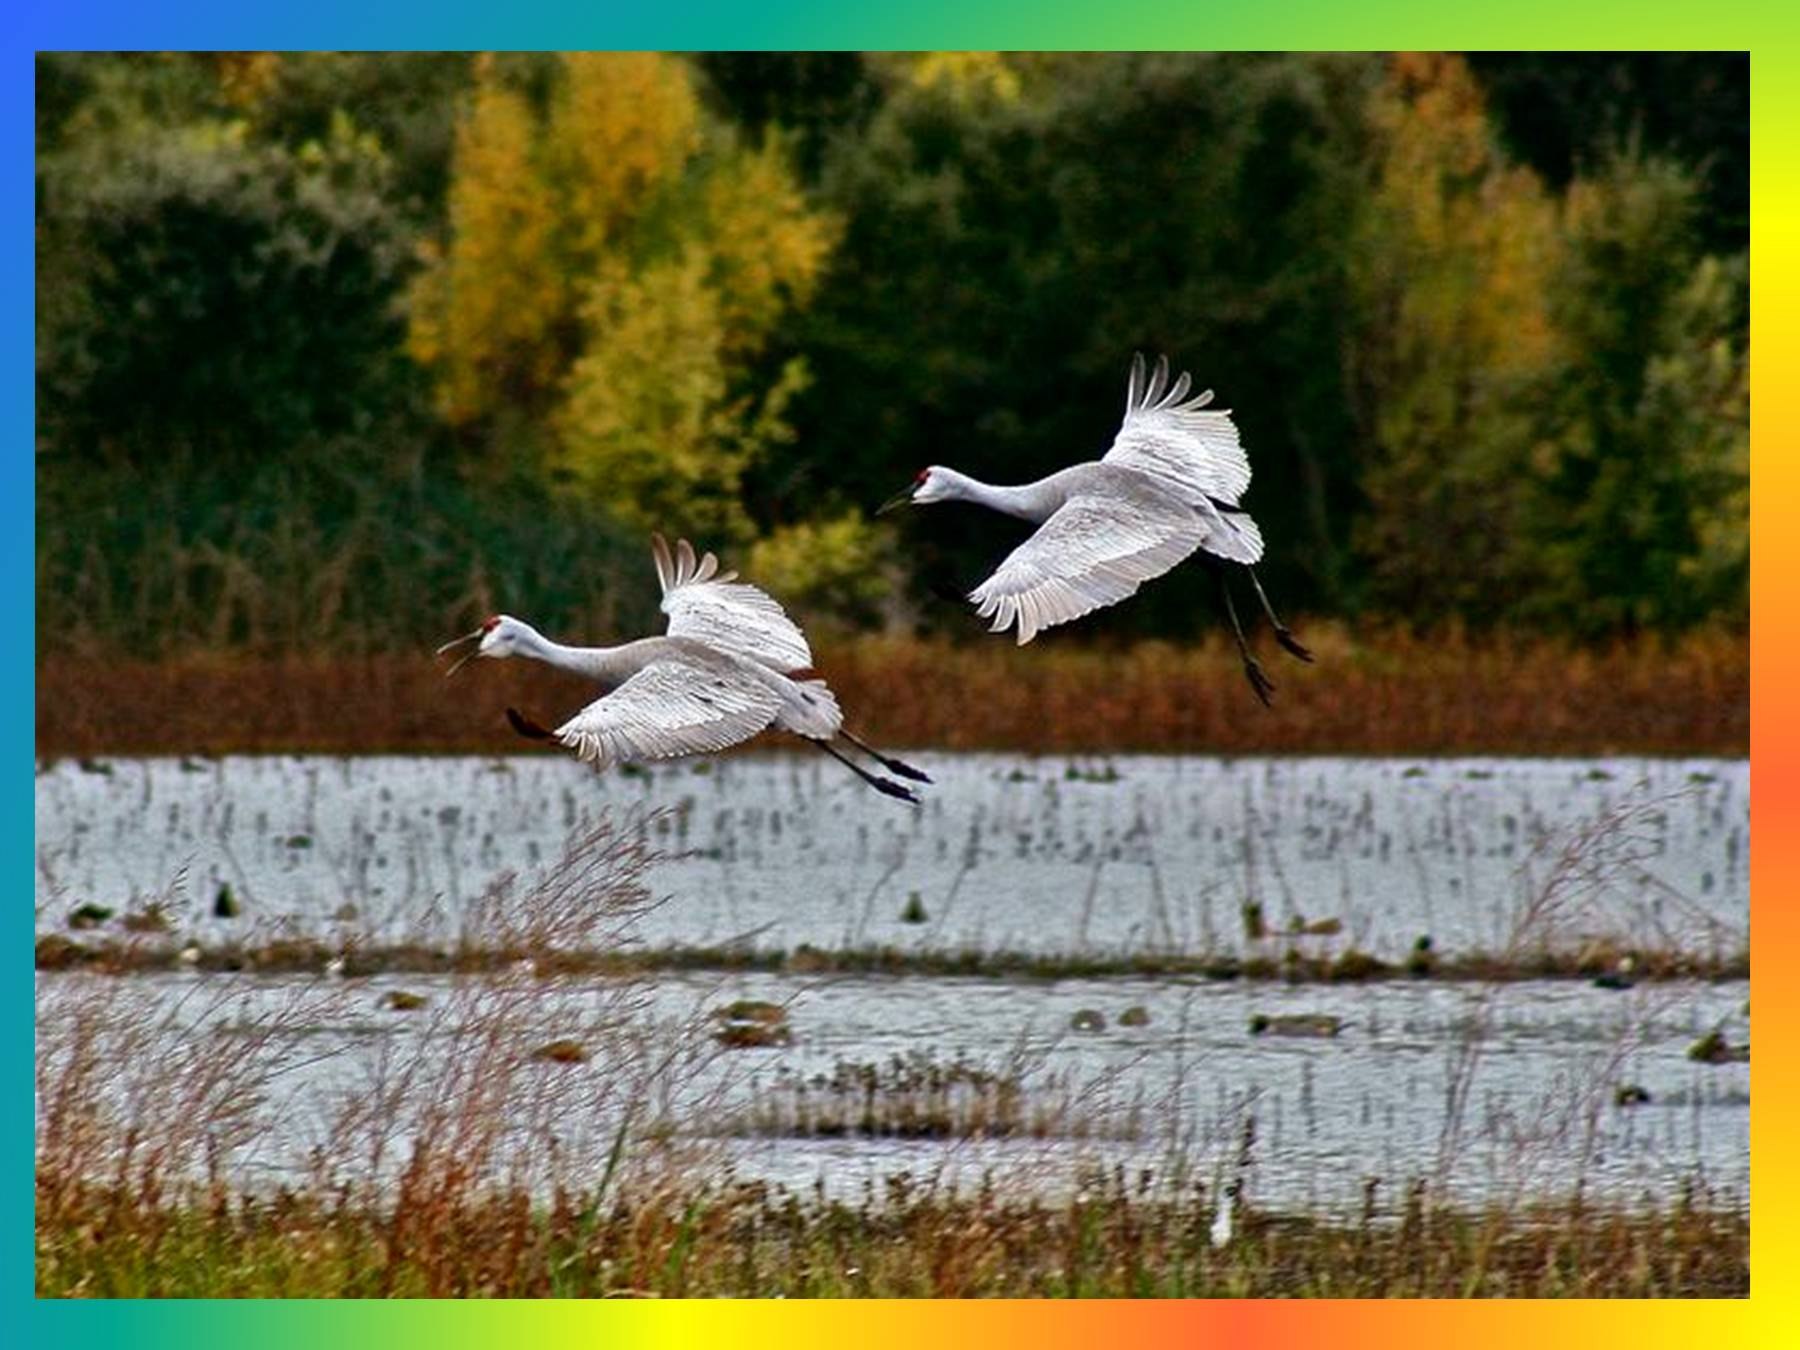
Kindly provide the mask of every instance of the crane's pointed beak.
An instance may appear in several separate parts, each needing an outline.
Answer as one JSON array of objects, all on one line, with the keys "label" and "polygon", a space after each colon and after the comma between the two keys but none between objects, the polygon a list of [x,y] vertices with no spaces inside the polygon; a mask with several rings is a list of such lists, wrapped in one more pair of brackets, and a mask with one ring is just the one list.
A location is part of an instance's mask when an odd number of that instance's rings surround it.
[{"label": "crane's pointed beak", "polygon": [[[433,655],[440,656],[466,643],[479,640],[483,635],[483,630],[479,629],[472,633],[446,643],[439,647]],[[470,660],[479,654],[479,646],[465,653],[446,671],[445,678],[452,676]]]},{"label": "crane's pointed beak", "polygon": [[910,504],[918,484],[912,484],[880,506],[874,514],[878,516],[886,514],[904,505]]}]

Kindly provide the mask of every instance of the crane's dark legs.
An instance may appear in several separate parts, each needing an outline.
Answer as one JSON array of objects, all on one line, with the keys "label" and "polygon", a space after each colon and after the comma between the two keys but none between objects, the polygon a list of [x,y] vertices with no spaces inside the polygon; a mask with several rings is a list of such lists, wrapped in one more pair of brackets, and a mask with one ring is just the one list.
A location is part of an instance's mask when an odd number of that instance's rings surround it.
[{"label": "crane's dark legs", "polygon": [[1245,564],[1264,612],[1270,622],[1278,643],[1293,656],[1310,664],[1314,659],[1312,654],[1278,618],[1252,566]]},{"label": "crane's dark legs", "polygon": [[913,791],[901,784],[868,772],[826,742],[808,737],[809,742],[844,765],[870,786],[886,795],[918,805],[919,800]]},{"label": "crane's dark legs", "polygon": [[1216,580],[1224,606],[1231,623],[1244,666],[1246,676],[1255,694],[1266,707],[1271,703],[1270,695],[1275,688],[1249,649],[1222,566],[1210,563],[1210,568]]},{"label": "crane's dark legs", "polygon": [[932,783],[932,779],[922,771],[894,757],[888,756],[875,749],[846,729],[840,728],[839,734],[850,743],[870,756],[891,772],[917,782]]}]

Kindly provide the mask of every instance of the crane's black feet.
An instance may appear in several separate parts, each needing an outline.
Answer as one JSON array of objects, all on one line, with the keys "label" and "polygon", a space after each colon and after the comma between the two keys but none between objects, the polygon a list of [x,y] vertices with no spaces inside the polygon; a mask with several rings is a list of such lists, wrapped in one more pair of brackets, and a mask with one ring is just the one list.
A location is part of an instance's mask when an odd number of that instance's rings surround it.
[{"label": "crane's black feet", "polygon": [[917,806],[921,803],[913,790],[899,783],[868,771],[846,756],[827,741],[806,737],[807,741],[842,764],[868,785],[883,794]]},{"label": "crane's black feet", "polygon": [[1310,664],[1315,660],[1310,650],[1300,643],[1291,630],[1277,623],[1274,627],[1275,637],[1281,647],[1299,660]]},{"label": "crane's black feet", "polygon": [[1247,657],[1244,663],[1246,677],[1257,697],[1266,707],[1272,705],[1271,694],[1275,691],[1275,686],[1254,657]]},{"label": "crane's black feet", "polygon": [[933,780],[924,772],[896,758],[883,755],[878,757],[880,763],[892,773],[919,783],[931,784]]},{"label": "crane's black feet", "polygon": [[920,800],[913,790],[897,782],[875,775],[868,775],[865,780],[877,790],[888,796],[905,801],[916,806],[920,804]]},{"label": "crane's black feet", "polygon": [[895,757],[884,754],[845,729],[840,729],[839,734],[848,742],[864,752],[890,772],[916,782],[929,784],[934,781],[924,772]]}]

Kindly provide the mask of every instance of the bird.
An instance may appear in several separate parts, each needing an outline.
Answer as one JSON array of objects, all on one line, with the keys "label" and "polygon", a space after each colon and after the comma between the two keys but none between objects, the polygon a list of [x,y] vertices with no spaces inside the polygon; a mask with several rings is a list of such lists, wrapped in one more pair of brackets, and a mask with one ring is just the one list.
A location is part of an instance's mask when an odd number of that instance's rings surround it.
[{"label": "bird", "polygon": [[772,597],[721,568],[712,552],[698,556],[685,538],[671,548],[659,533],[652,538],[652,555],[662,589],[661,610],[668,616],[666,633],[610,647],[573,647],[552,641],[523,620],[504,614],[489,616],[475,631],[437,648],[439,657],[470,642],[477,644],[445,672],[451,677],[473,658],[526,657],[593,680],[609,690],[552,731],[511,706],[505,712],[515,732],[531,740],[554,740],[600,770],[617,763],[674,758],[722,750],[773,727],[796,734],[847,766],[865,783],[888,796],[918,804],[917,791],[860,765],[834,745],[840,738],[898,777],[924,784],[932,781],[922,770],[876,750],[845,729],[843,714],[830,688],[812,669],[812,654],[804,634]]},{"label": "bird", "polygon": [[908,504],[965,501],[1029,521],[1040,527],[967,596],[995,633],[1014,627],[1021,646],[1041,631],[1125,599],[1199,550],[1215,578],[1250,684],[1258,700],[1268,706],[1274,686],[1250,650],[1226,578],[1226,564],[1243,565],[1281,646],[1300,661],[1312,662],[1313,655],[1278,618],[1254,570],[1265,549],[1259,527],[1239,502],[1250,481],[1250,467],[1229,410],[1209,410],[1212,390],[1188,397],[1192,378],[1183,372],[1170,384],[1168,357],[1159,357],[1152,372],[1139,352],[1131,363],[1123,423],[1103,458],[1065,468],[1035,482],[1016,486],[992,486],[951,468],[933,464],[918,473],[913,483],[877,509],[877,516]]},{"label": "bird", "polygon": [[1211,1247],[1216,1250],[1224,1248],[1230,1243],[1233,1231],[1232,1222],[1234,1204],[1239,1188],[1237,1180],[1221,1186],[1209,1237]]}]

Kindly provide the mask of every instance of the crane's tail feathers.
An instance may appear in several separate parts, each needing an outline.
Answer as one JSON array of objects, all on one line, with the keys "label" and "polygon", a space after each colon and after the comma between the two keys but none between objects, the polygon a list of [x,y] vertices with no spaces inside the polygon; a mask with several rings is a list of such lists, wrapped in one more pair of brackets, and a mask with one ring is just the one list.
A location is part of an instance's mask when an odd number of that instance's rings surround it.
[{"label": "crane's tail feathers", "polygon": [[530,740],[556,740],[555,734],[515,708],[507,707],[506,712],[507,719],[517,734]]},{"label": "crane's tail feathers", "polygon": [[824,679],[793,680],[797,691],[785,700],[779,724],[785,729],[810,738],[828,740],[840,732],[844,714]]},{"label": "crane's tail feathers", "polygon": [[1264,544],[1259,527],[1249,514],[1239,509],[1228,514],[1215,511],[1202,513],[1209,528],[1202,546],[1208,552],[1223,559],[1248,565],[1258,562],[1263,556]]}]

